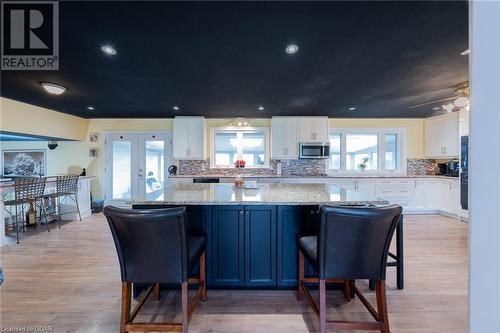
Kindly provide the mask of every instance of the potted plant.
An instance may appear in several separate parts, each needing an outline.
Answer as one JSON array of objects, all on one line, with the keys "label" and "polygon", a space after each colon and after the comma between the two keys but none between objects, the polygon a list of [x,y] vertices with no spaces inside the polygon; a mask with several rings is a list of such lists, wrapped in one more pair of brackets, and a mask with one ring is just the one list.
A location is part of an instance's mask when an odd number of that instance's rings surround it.
[{"label": "potted plant", "polygon": [[364,171],[366,169],[367,165],[367,164],[370,160],[370,158],[368,157],[364,157],[361,161],[361,162],[358,166],[360,170]]}]

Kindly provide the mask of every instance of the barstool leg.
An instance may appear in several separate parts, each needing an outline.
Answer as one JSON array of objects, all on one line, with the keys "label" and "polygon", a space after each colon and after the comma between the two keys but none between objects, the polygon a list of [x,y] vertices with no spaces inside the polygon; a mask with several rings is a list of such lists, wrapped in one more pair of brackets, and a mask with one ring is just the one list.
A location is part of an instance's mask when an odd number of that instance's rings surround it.
[{"label": "barstool leg", "polygon": [[378,280],[376,283],[376,291],[377,307],[380,318],[383,324],[383,328],[381,329],[381,333],[390,333],[389,326],[388,314],[386,294],[386,288],[385,281],[383,280]]},{"label": "barstool leg", "polygon": [[326,283],[325,279],[320,279],[319,282],[319,313],[320,329],[320,333],[326,333],[327,331],[326,309]]},{"label": "barstool leg", "polygon": [[43,214],[47,228],[47,231],[50,232],[50,228],[45,209],[45,204],[44,206],[43,197],[41,200],[41,213]]},{"label": "barstool leg", "polygon": [[79,207],[78,201],[78,197],[76,193],[73,195],[75,196],[75,200],[77,211],[79,216],[79,220],[82,221],[82,220]]},{"label": "barstool leg", "polygon": [[188,333],[189,316],[188,311],[189,304],[188,293],[189,291],[187,282],[183,282],[181,287],[182,309],[182,333]]},{"label": "barstool leg", "polygon": [[19,206],[15,205],[15,220],[16,236],[16,243],[19,244],[19,234],[18,217],[18,207]]}]

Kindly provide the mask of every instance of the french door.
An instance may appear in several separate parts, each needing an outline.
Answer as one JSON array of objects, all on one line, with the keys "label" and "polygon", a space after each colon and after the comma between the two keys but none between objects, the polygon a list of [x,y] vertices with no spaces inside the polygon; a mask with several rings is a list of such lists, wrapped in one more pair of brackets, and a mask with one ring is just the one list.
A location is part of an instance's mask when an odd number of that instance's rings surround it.
[{"label": "french door", "polygon": [[163,199],[164,190],[168,180],[167,175],[167,169],[172,161],[171,135],[167,133],[107,133],[105,140],[105,196],[107,204],[124,205],[133,200],[146,200],[150,201]]}]

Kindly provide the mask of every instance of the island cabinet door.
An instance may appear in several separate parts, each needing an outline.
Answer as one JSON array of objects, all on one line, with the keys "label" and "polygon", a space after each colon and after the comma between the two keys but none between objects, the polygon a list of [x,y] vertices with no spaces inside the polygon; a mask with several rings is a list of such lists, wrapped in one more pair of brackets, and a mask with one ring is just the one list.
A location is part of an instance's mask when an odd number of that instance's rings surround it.
[{"label": "island cabinet door", "polygon": [[276,206],[263,206],[257,205],[255,206],[245,206],[245,286],[276,286]]},{"label": "island cabinet door", "polygon": [[[311,212],[318,208],[299,206],[279,206],[277,214],[278,218],[277,223],[277,270],[278,268],[277,283],[278,286],[296,286],[298,274],[298,251],[297,242],[299,237],[308,235],[313,233],[311,229]],[[311,270],[307,266],[306,271]]]},{"label": "island cabinet door", "polygon": [[245,286],[244,249],[244,223],[245,219],[244,206],[215,206],[213,209],[212,226],[211,249],[212,269],[209,278],[213,286]]}]

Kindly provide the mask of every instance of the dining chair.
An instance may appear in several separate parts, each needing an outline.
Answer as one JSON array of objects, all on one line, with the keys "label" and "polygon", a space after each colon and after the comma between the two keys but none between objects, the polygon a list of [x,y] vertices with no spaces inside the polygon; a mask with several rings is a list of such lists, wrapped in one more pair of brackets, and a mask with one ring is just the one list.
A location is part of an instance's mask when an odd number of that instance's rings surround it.
[{"label": "dining chair", "polygon": [[[334,330],[378,330],[384,333],[390,333],[387,305],[385,280],[386,276],[386,267],[389,248],[396,227],[402,218],[402,208],[398,205],[393,205],[381,207],[354,207],[323,205],[320,208],[320,226],[319,235],[302,237],[298,239],[299,283],[297,296],[300,301],[305,295],[313,310],[319,318],[320,328],[320,333],[326,333],[328,328]],[[327,321],[326,308],[326,283],[342,284],[345,298],[349,301],[352,293],[356,295],[376,321],[346,321],[342,320]],[[375,280],[377,311],[373,307],[359,290],[353,282],[357,279]],[[304,267],[305,257],[314,265],[319,276],[310,278],[304,278]],[[314,300],[308,288],[305,283],[319,283],[319,306]]]},{"label": "dining chair", "polygon": [[[188,236],[185,207],[144,210],[124,209],[111,206],[105,206],[104,210],[114,241],[120,263],[122,286],[121,317],[120,332],[139,331],[171,331],[187,333],[189,321],[196,306],[200,300],[207,300],[207,295],[205,276],[205,256],[206,240],[204,236]],[[160,284],[176,284],[181,286],[181,323],[158,323],[134,322],[142,307],[153,290],[158,300],[160,296]],[[150,284],[149,288],[141,295],[134,310],[131,311],[131,283],[144,284]],[[191,305],[188,298],[188,284],[199,284]],[[197,263],[199,263],[200,273],[198,278],[189,278],[189,274],[193,271]]]}]

